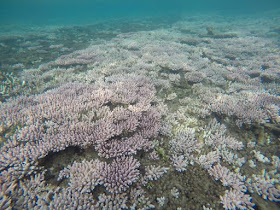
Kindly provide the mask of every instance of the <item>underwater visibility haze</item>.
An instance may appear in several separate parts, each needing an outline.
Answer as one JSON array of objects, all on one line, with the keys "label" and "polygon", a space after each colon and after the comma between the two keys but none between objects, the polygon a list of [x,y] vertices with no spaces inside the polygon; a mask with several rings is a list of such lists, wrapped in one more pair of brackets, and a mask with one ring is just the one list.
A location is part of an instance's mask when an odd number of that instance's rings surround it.
[{"label": "underwater visibility haze", "polygon": [[280,6],[280,1],[236,0],[161,1],[135,0],[60,0],[56,1],[32,0],[1,0],[0,6],[0,209],[162,209],[179,210],[244,209],[275,210],[280,209]]}]

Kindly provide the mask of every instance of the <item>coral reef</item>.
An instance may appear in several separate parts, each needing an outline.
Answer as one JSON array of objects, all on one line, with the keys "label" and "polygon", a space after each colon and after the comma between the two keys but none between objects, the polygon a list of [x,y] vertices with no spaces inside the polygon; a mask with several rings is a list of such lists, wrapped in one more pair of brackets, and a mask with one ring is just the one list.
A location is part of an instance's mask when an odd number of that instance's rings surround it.
[{"label": "coral reef", "polygon": [[[29,208],[38,207],[42,208],[47,207],[55,208],[96,207],[111,205],[106,202],[121,202],[120,206],[124,206],[128,198],[124,193],[131,185],[140,180],[140,162],[134,157],[139,150],[149,152],[153,147],[151,139],[158,135],[161,114],[152,103],[156,103],[155,91],[148,79],[140,77],[132,78],[121,78],[113,83],[100,86],[80,84],[68,84],[40,95],[19,98],[8,102],[1,105],[1,125],[6,128],[11,125],[16,128],[5,144],[1,148],[1,186],[2,190],[1,208],[14,203],[15,208],[22,206]],[[88,161],[75,162],[60,171],[57,181],[68,179],[67,188],[56,188],[45,182],[44,169],[38,164],[51,153],[62,151],[73,146],[85,149],[91,148],[98,152],[98,156],[110,159],[110,163],[96,159]],[[151,166],[147,166],[145,175],[149,180],[161,177],[166,172],[165,168],[155,168]],[[97,186],[102,185],[108,193],[101,195],[96,202],[91,194]],[[45,196],[54,197],[46,200]]]},{"label": "coral reef", "polygon": [[1,63],[0,86],[0,209],[191,209],[279,209],[279,109],[280,105],[279,72],[280,61],[279,40],[268,36],[279,24],[279,16],[273,17],[264,15],[261,19],[201,16],[183,17],[171,23],[157,24],[156,20],[112,21],[85,26],[29,29],[34,35],[26,34],[5,38],[0,35]]}]

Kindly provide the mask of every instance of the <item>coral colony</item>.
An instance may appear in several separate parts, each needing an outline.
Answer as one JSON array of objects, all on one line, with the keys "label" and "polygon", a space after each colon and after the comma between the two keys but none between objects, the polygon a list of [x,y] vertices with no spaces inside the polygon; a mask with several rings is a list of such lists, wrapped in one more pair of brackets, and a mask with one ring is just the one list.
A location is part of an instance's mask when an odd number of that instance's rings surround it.
[{"label": "coral colony", "polygon": [[[1,74],[1,86],[0,123],[1,149],[0,158],[0,209],[223,209],[265,209],[266,204],[277,210],[280,206],[279,114],[280,52],[274,39],[264,38],[260,32],[253,35],[236,25],[220,20],[220,25],[215,26],[219,32],[204,26],[211,22],[205,17],[203,29],[199,18],[192,21],[181,20],[166,28],[143,30],[127,33],[115,32],[116,36],[109,40],[93,40],[88,47],[77,50],[66,44],[50,42],[47,50],[39,42],[28,42],[28,38],[18,41],[21,47],[34,53],[59,51],[61,55],[50,61],[41,63],[37,66],[25,67],[25,64],[11,64],[11,70],[22,69],[18,74]],[[275,25],[268,22],[258,22],[266,30]],[[231,26],[234,33],[223,33]]]}]

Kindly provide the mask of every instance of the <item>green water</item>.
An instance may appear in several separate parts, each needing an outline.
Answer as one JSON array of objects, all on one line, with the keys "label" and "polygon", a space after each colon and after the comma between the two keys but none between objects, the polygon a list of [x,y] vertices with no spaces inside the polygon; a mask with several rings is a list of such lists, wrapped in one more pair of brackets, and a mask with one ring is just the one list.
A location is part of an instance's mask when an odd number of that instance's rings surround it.
[{"label": "green water", "polygon": [[44,0],[38,1],[2,0],[0,4],[0,23],[6,24],[11,23],[54,24],[66,24],[89,23],[98,19],[105,20],[109,18],[129,18],[136,17],[143,18],[147,16],[168,15],[166,14],[179,15],[184,15],[196,13],[236,14],[241,14],[260,13],[272,9],[276,9],[280,7],[280,2],[276,0],[259,1],[249,0],[226,1],[218,0],[213,0],[209,1],[205,0],[192,1],[188,0],[161,0],[163,1],[156,0],[152,1],[144,0],[113,0],[109,1],[103,0],[83,0],[79,1],[75,0],[60,0],[56,1],[52,0],[48,1]]}]

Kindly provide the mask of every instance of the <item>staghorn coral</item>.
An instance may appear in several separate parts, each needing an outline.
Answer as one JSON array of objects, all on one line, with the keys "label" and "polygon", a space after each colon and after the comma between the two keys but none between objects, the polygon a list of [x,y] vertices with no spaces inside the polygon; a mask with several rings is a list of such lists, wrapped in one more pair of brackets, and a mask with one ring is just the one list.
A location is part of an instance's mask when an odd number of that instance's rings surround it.
[{"label": "staghorn coral", "polygon": [[151,165],[150,166],[146,166],[145,169],[145,174],[144,179],[148,181],[148,180],[152,181],[153,180],[157,180],[165,174],[170,169],[168,168],[159,166]]},{"label": "staghorn coral", "polygon": [[221,115],[225,115],[231,117],[233,117],[237,124],[240,128],[244,124],[261,123],[265,123],[270,120],[274,122],[278,123],[278,119],[279,111],[280,100],[279,96],[274,96],[267,93],[242,92],[242,93],[229,95],[225,94],[210,102],[209,107],[212,111]]},{"label": "staghorn coral", "polygon": [[261,175],[254,174],[252,178],[252,182],[251,187],[252,185],[252,190],[262,197],[262,198],[267,199],[271,201],[279,202],[280,200],[280,192],[279,177],[280,177],[279,173],[273,172],[267,172],[264,170]]},{"label": "staghorn coral", "polygon": [[221,203],[222,203],[224,208],[229,210],[230,209],[255,209],[252,207],[255,205],[251,202],[251,198],[249,195],[245,194],[244,193],[234,189],[229,189],[231,190],[226,190],[225,194],[222,196],[221,197]]},{"label": "staghorn coral", "polygon": [[[128,190],[133,183],[138,182],[140,174],[139,170],[140,162],[133,157],[139,150],[148,151],[153,148],[151,138],[157,137],[160,127],[160,119],[161,115],[151,103],[155,101],[155,90],[147,78],[123,78],[111,83],[107,83],[99,86],[74,83],[65,85],[56,89],[51,90],[39,95],[26,96],[1,104],[0,118],[3,126],[17,127],[1,148],[1,187],[4,191],[0,203],[0,207],[12,206],[16,207],[21,206],[28,208],[40,207],[45,208],[95,208],[118,205],[113,200],[122,199],[120,206],[125,206],[128,195],[122,193]],[[89,161],[75,162],[59,172],[58,181],[64,180],[68,182],[67,187],[54,187],[45,183],[44,168],[38,163],[51,153],[62,151],[71,146],[79,147],[85,149],[90,148],[97,152],[100,158],[112,158],[110,163],[94,159]],[[97,201],[91,195],[97,185],[102,185],[106,191],[105,195],[100,194]]]},{"label": "staghorn coral", "polygon": [[[14,103],[10,110],[3,108],[8,112],[0,123],[0,140],[6,142],[3,148],[3,162],[5,167],[1,173],[1,207],[30,208],[53,208],[112,209],[117,208],[148,209],[157,207],[156,198],[166,197],[165,207],[170,204],[170,196],[158,193],[152,200],[144,195],[145,186],[139,186],[137,170],[143,178],[144,167],[132,167],[131,171],[135,176],[131,185],[125,178],[121,166],[128,167],[124,162],[131,161],[115,161],[127,157],[133,157],[131,162],[144,161],[149,157],[151,161],[159,158],[153,153],[146,154],[151,150],[164,152],[156,163],[161,165],[163,156],[165,167],[170,159],[175,169],[184,170],[189,162],[188,170],[183,174],[170,170],[165,178],[174,173],[171,182],[166,182],[164,192],[168,185],[183,175],[187,178],[198,165],[205,171],[225,162],[230,171],[241,172],[250,177],[250,170],[246,170],[247,164],[243,165],[246,155],[252,156],[246,147],[247,136],[239,135],[239,131],[245,134],[259,122],[279,124],[279,103],[272,102],[266,106],[255,101],[251,95],[269,94],[274,97],[279,94],[279,50],[276,43],[268,38],[257,37],[261,32],[255,28],[254,24],[247,24],[251,32],[237,28],[230,19],[220,20],[218,29],[223,33],[230,28],[239,35],[230,39],[206,37],[201,24],[209,24],[211,16],[177,22],[166,30],[160,24],[160,29],[120,34],[112,40],[93,40],[89,47],[60,57],[48,63],[42,64],[37,68],[35,64],[29,69],[24,69],[21,75],[23,80],[30,90],[20,87],[19,93],[38,93],[71,81],[94,84],[88,86],[96,87],[88,94],[95,106],[89,105],[91,101],[75,100],[76,96],[83,97],[84,93],[78,92],[75,85],[74,96],[65,103],[63,97],[57,98],[54,90],[46,103],[41,103],[38,96],[22,97],[25,105]],[[69,166],[61,171],[60,188],[54,189],[44,181],[43,168],[38,164],[53,154],[68,152],[73,146],[80,147],[79,151],[96,151],[94,160],[79,160],[65,164]],[[163,140],[156,146],[151,143],[157,135],[161,108],[155,106],[153,85],[148,84],[153,83],[159,91],[160,100],[164,102],[168,93],[176,94],[177,98],[168,104],[174,114],[160,125],[160,136]],[[107,167],[108,171],[118,175],[124,182],[119,179],[112,185],[108,176],[107,189],[97,176],[100,172],[87,166],[96,167],[95,161]],[[233,119],[239,127],[245,122],[245,126],[236,132],[230,127],[216,125],[217,131],[210,127],[203,127],[212,116],[218,117],[219,121],[229,125]],[[277,186],[272,181],[266,180],[267,184],[254,183],[259,185],[257,192],[264,195],[271,191],[277,199]],[[190,198],[190,190],[181,191],[180,202],[176,207],[189,207],[183,199],[187,195],[189,204],[192,200],[198,204],[203,201],[197,194]],[[243,204],[236,202],[248,197],[234,190],[229,190],[226,194],[229,205]],[[279,154],[271,148],[265,152],[257,143],[254,149],[266,155],[273,164],[277,165],[278,160],[269,154]],[[181,126],[194,131],[192,135],[184,135],[177,129]],[[42,45],[36,44],[28,48],[39,53],[45,51]],[[152,78],[147,82],[140,82],[134,75],[144,75]],[[61,48],[53,39],[46,49]],[[115,194],[107,191],[114,189],[117,185],[122,187],[121,193]],[[261,24],[265,24],[268,30],[271,22],[258,19],[257,28]],[[221,110],[211,112],[209,104],[219,105]],[[207,198],[207,207],[219,208]],[[270,169],[271,165],[259,163],[256,169],[264,166]],[[69,50],[62,49],[60,54],[75,50],[72,46]],[[84,111],[79,112],[78,107],[88,104]],[[17,121],[14,125],[9,116],[15,116]],[[51,113],[40,114],[40,109],[47,110]],[[25,67],[15,64],[12,68],[17,69]],[[23,200],[19,187],[25,191]],[[39,186],[50,193],[35,189]],[[133,90],[144,91],[141,96]],[[230,118],[226,112],[220,113],[229,108]],[[133,75],[133,82],[126,78]],[[68,91],[59,89],[63,95]],[[271,141],[275,146],[275,139],[271,137]],[[177,109],[178,100],[182,107]],[[228,25],[223,29],[224,20]],[[83,84],[80,89],[89,87]],[[233,178],[232,174],[228,172],[229,178]],[[160,180],[156,185],[161,188]],[[171,156],[180,158],[171,160]],[[201,174],[197,173],[192,177],[197,177]],[[68,84],[69,93],[72,86]],[[220,187],[214,183],[216,190]],[[190,186],[197,193],[193,186],[194,182]],[[73,115],[77,110],[79,115]],[[211,195],[217,195],[213,190]],[[140,98],[134,100],[135,95]],[[250,140],[255,138],[249,135]]]}]

